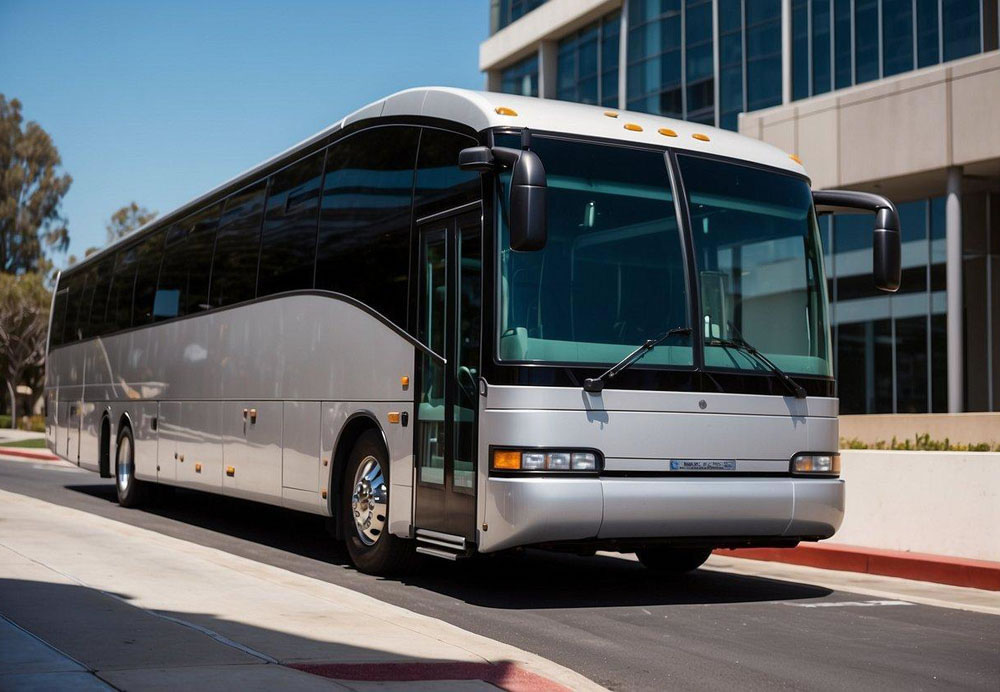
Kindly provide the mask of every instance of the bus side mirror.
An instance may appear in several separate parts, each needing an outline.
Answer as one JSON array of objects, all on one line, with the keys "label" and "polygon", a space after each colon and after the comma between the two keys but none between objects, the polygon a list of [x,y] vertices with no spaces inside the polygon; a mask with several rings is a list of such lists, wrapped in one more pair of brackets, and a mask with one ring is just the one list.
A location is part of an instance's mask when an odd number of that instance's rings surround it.
[{"label": "bus side mirror", "polygon": [[873,277],[876,288],[884,292],[894,293],[899,289],[901,281],[901,240],[899,216],[895,205],[884,196],[871,193],[839,190],[818,190],[812,192],[816,208],[825,207],[828,212],[837,209],[851,209],[875,212],[875,221],[873,235]]},{"label": "bus side mirror", "polygon": [[512,167],[509,197],[510,248],[517,251],[536,251],[544,248],[547,240],[547,186],[544,166],[536,153],[526,149],[520,150],[503,147],[471,147],[461,151],[459,157],[459,167],[464,170],[488,171],[497,169],[499,165]]}]

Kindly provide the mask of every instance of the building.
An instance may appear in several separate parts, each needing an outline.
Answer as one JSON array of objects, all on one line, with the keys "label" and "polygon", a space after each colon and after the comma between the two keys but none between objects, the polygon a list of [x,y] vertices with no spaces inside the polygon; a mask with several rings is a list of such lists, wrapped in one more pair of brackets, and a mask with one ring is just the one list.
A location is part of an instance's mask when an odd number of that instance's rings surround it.
[{"label": "building", "polygon": [[898,203],[903,221],[903,288],[895,295],[879,294],[871,285],[870,218],[859,216],[824,217],[821,221],[832,305],[838,379],[853,385],[841,388],[841,413],[1000,411],[1000,60],[998,0],[490,0],[490,36],[480,45],[480,64],[490,90],[577,101],[686,119],[729,129],[772,143],[803,159],[816,188],[848,188],[882,192]]}]

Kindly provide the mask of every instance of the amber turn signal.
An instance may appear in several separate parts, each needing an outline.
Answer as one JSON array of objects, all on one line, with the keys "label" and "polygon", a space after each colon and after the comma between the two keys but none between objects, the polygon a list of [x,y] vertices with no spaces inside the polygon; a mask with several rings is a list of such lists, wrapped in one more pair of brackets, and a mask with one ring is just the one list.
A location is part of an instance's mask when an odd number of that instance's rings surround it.
[{"label": "amber turn signal", "polygon": [[493,452],[493,468],[500,470],[520,470],[521,466],[521,453],[518,451],[504,450],[497,450]]}]

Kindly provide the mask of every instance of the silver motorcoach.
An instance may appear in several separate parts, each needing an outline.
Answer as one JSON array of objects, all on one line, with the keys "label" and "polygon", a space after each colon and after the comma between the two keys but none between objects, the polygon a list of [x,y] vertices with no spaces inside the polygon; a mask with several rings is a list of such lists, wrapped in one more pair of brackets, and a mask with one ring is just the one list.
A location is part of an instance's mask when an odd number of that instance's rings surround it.
[{"label": "silver motorcoach", "polygon": [[655,116],[498,94],[429,87],[405,91],[381,100],[131,234],[61,274],[53,300],[46,379],[48,446],[75,464],[115,479],[120,503],[136,506],[154,483],[196,488],[330,516],[359,568],[377,573],[398,569],[416,551],[448,558],[524,546],[636,552],[646,565],[668,572],[694,569],[717,546],[784,546],[831,537],[840,525],[844,506],[826,283],[814,209],[844,207],[875,212],[874,282],[885,291],[899,286],[899,223],[892,203],[871,194],[814,191],[795,156],[730,132]]}]

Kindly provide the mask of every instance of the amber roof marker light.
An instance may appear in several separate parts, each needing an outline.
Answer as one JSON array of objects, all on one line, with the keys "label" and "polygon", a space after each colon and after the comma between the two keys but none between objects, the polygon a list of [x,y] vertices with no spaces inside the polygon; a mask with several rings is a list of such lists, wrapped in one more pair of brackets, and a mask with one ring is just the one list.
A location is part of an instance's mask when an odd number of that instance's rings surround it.
[{"label": "amber roof marker light", "polygon": [[710,141],[709,136],[701,133],[693,133],[691,137],[697,140],[707,142]]},{"label": "amber roof marker light", "polygon": [[671,137],[678,137],[677,132],[669,128],[659,128],[658,133],[664,136]]},{"label": "amber roof marker light", "polygon": [[639,125],[635,123],[624,123],[624,129],[637,132],[642,132],[643,128]]},{"label": "amber roof marker light", "polygon": [[788,154],[789,158],[795,162],[801,165],[802,165],[802,161],[800,157],[798,155],[794,154]]},{"label": "amber roof marker light", "polygon": [[504,106],[499,106],[495,108],[495,112],[499,115],[512,116],[516,116],[519,114],[514,110]]}]

